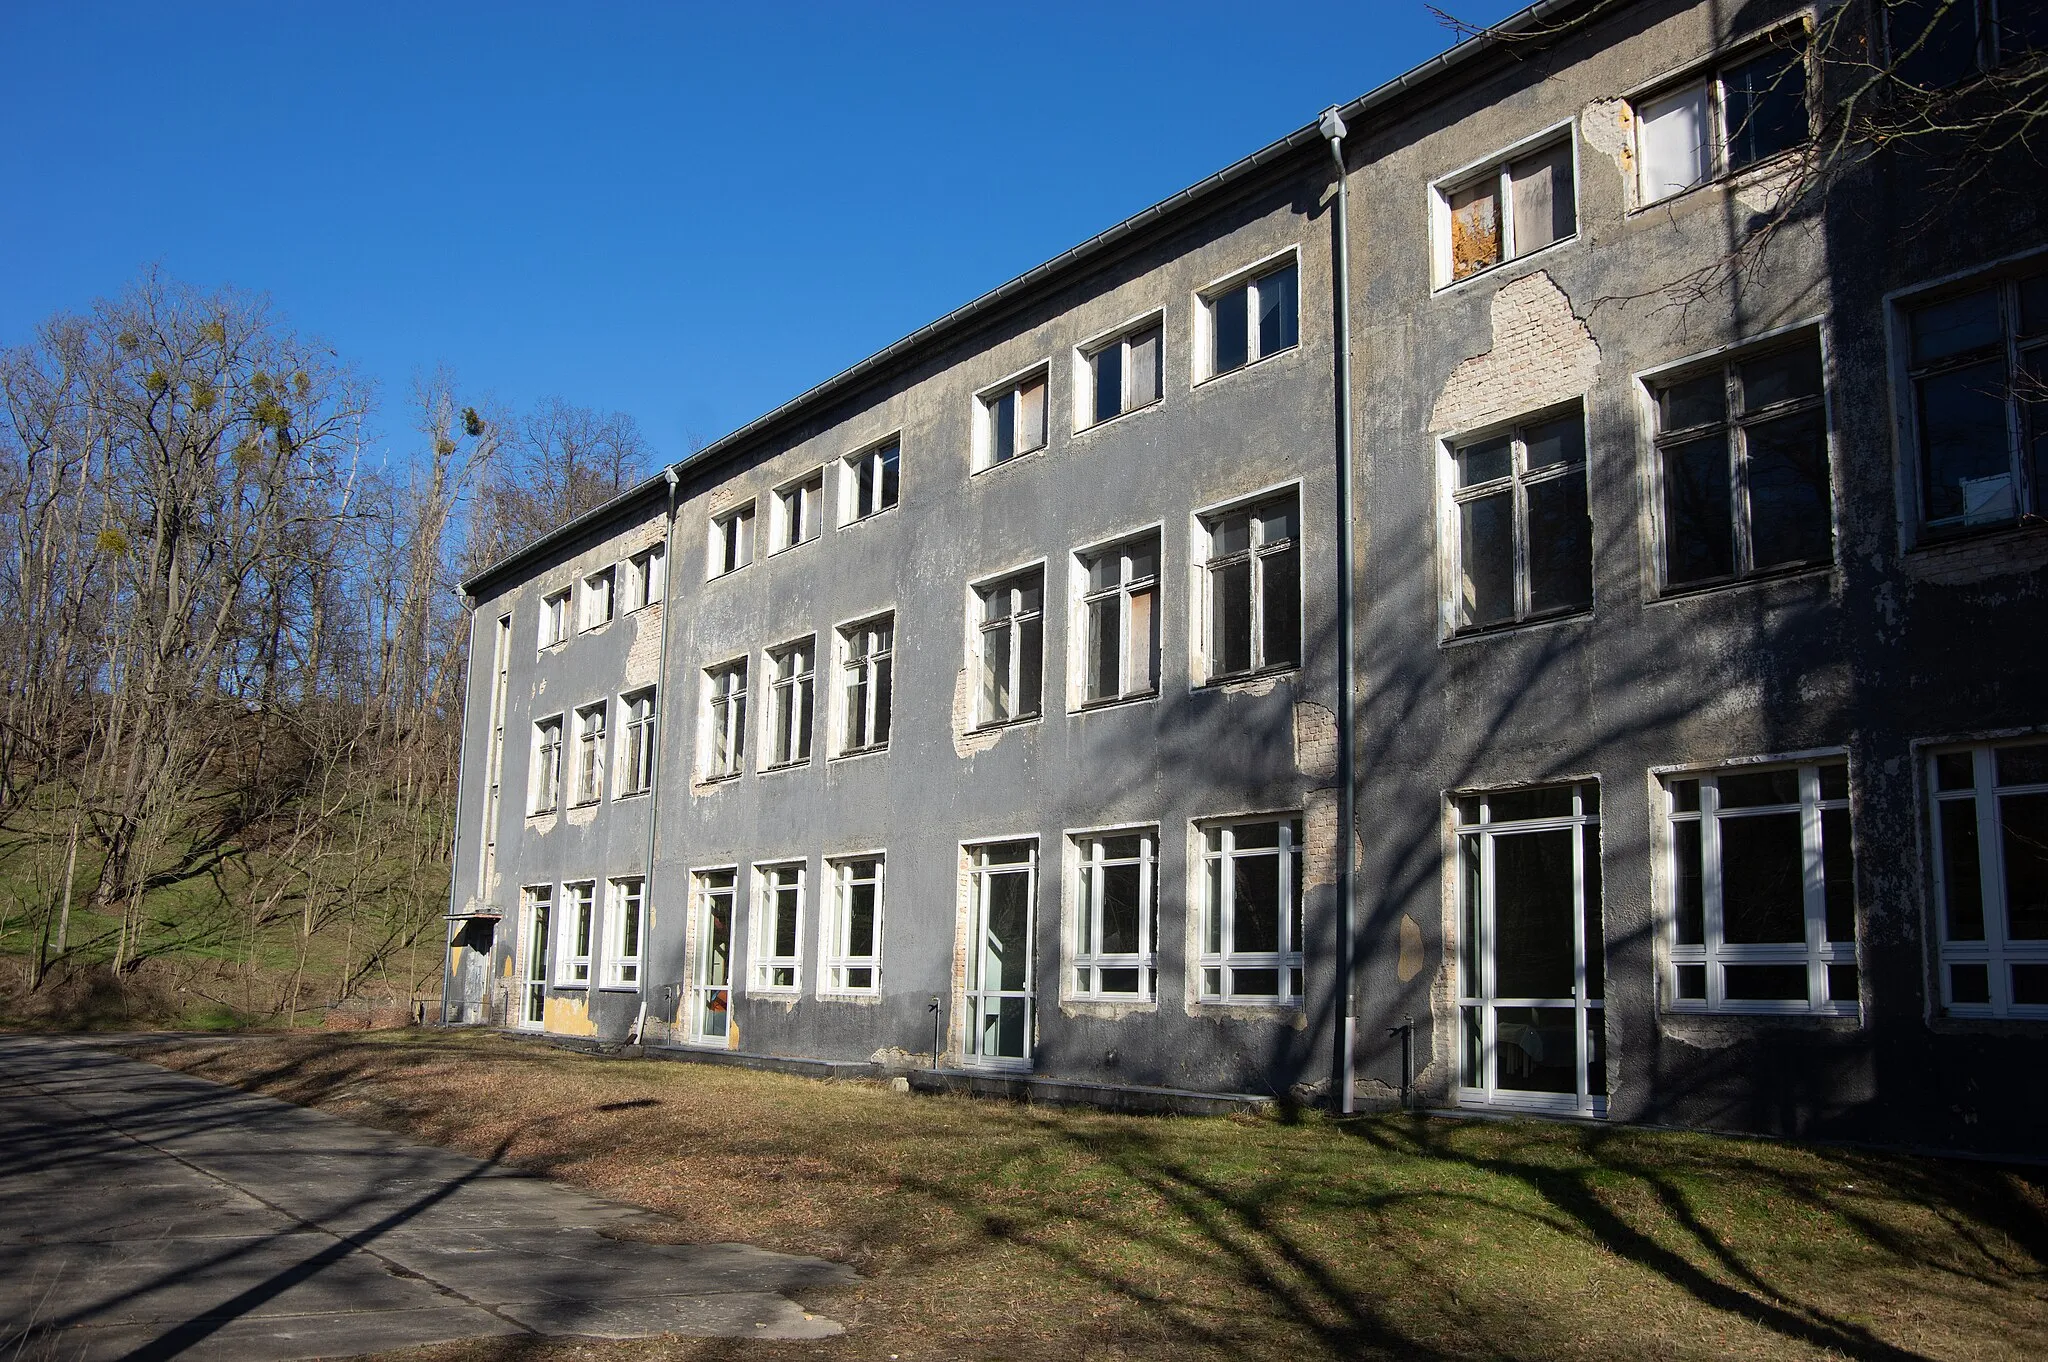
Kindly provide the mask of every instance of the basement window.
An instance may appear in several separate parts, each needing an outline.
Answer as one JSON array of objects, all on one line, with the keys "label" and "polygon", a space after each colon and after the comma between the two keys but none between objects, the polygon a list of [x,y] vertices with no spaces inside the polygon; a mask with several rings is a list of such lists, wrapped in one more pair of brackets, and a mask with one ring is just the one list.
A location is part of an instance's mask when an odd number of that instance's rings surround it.
[{"label": "basement window", "polygon": [[1199,962],[1201,999],[1206,1002],[1299,1004],[1303,986],[1302,820],[1296,817],[1209,825],[1203,830],[1204,906]]},{"label": "basement window", "polygon": [[1728,64],[1699,80],[1634,100],[1638,206],[1648,205],[1764,161],[1804,144],[1810,136],[1804,47],[1781,43]]},{"label": "basement window", "polygon": [[1104,342],[1095,342],[1079,351],[1086,381],[1076,386],[1091,395],[1091,403],[1076,426],[1100,424],[1123,414],[1157,403],[1162,397],[1162,323],[1156,316]]},{"label": "basement window", "polygon": [[879,856],[863,856],[830,862],[833,885],[833,907],[826,949],[826,992],[866,994],[878,992],[882,933],[882,893],[883,859]]},{"label": "basement window", "polygon": [[979,470],[1003,464],[1016,457],[1043,449],[1047,443],[1047,369],[1043,365],[978,396],[979,418],[977,422],[975,468]]},{"label": "basement window", "polygon": [[639,986],[644,925],[644,878],[635,876],[612,879],[609,884],[609,898],[606,953],[606,983],[608,987],[635,988]]},{"label": "basement window", "polygon": [[587,987],[591,977],[591,961],[595,906],[595,884],[592,880],[563,884],[567,922],[558,972],[558,983],[565,986]]},{"label": "basement window", "polygon": [[708,578],[714,578],[734,572],[752,561],[755,507],[752,501],[715,516],[711,522]]},{"label": "basement window", "polygon": [[1042,698],[1043,626],[1043,568],[1038,568],[974,589],[978,605],[977,666],[980,679],[977,724],[983,728],[1039,716]]},{"label": "basement window", "polygon": [[1576,235],[1575,165],[1569,127],[1562,134],[1532,148],[1515,151],[1475,171],[1464,172],[1434,187],[1438,242],[1436,275],[1440,287],[1540,250]]},{"label": "basement window", "polygon": [[1592,594],[1585,427],[1582,410],[1576,403],[1566,412],[1526,422],[1485,438],[1452,446],[1451,536],[1455,544],[1454,632],[1472,632],[1590,609]]},{"label": "basement window", "polygon": [[1152,999],[1156,994],[1158,917],[1157,828],[1076,837],[1077,872],[1072,987],[1075,998]]},{"label": "basement window", "polygon": [[1846,762],[1832,761],[1669,777],[1664,782],[1669,836],[1668,992],[1673,1009],[1736,1013],[1858,1014],[1859,987],[1855,940],[1854,870]]},{"label": "basement window", "polygon": [[752,958],[751,991],[790,994],[801,990],[801,949],[805,870],[803,863],[755,867],[758,890]]},{"label": "basement window", "polygon": [[2048,1019],[2048,743],[2034,741],[1936,751],[1926,758],[1932,800],[1937,900],[1940,906],[1941,999],[1950,1015]]},{"label": "basement window", "polygon": [[706,695],[703,780],[717,780],[736,776],[744,770],[747,720],[747,659],[741,659],[706,670]]}]

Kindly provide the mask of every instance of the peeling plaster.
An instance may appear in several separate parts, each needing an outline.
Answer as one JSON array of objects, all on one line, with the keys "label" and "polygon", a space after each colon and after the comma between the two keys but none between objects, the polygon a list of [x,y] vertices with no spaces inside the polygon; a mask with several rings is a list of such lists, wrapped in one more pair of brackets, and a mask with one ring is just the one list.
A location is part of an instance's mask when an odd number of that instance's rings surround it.
[{"label": "peeling plaster", "polygon": [[1000,741],[1007,729],[1001,726],[980,730],[973,729],[973,703],[972,677],[969,668],[963,667],[957,674],[953,705],[953,745],[958,757],[965,758],[993,749]]},{"label": "peeling plaster", "polygon": [[1404,984],[1413,980],[1422,970],[1424,961],[1424,943],[1419,925],[1412,916],[1404,913],[1399,921],[1399,953],[1396,968],[1397,979]]},{"label": "peeling plaster", "polygon": [[1595,384],[1602,354],[1585,323],[1573,313],[1569,299],[1546,272],[1540,271],[1505,285],[1493,296],[1491,310],[1493,348],[1458,364],[1431,411],[1430,430],[1443,433],[1471,430],[1549,405],[1582,396]]},{"label": "peeling plaster", "polygon": [[589,1015],[587,999],[570,995],[550,996],[545,1000],[543,1014],[543,1028],[547,1033],[574,1036],[594,1036],[597,1028]]},{"label": "peeling plaster", "polygon": [[1302,775],[1313,780],[1332,781],[1336,778],[1339,752],[1336,717],[1329,707],[1311,702],[1297,702],[1294,707],[1293,733],[1295,749],[1294,765]]}]

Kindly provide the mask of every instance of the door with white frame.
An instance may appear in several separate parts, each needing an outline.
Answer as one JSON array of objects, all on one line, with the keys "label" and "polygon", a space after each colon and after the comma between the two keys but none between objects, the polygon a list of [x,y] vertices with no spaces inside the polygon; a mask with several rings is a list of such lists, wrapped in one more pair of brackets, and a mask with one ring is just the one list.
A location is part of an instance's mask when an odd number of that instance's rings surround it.
[{"label": "door with white frame", "polygon": [[1600,907],[1598,786],[1590,783],[1465,795],[1457,800],[1459,928],[1459,1100],[1462,1104],[1606,1115],[1603,979],[1604,945]]},{"label": "door with white frame", "polygon": [[545,885],[528,887],[524,890],[526,958],[521,984],[521,1001],[517,1025],[522,1029],[540,1029],[544,1023],[548,973],[552,947],[551,924],[553,888]]},{"label": "door with white frame", "polygon": [[687,1037],[694,1044],[726,1045],[730,1032],[730,976],[732,933],[737,876],[735,870],[699,871],[693,878],[694,899],[693,952],[687,1002]]},{"label": "door with white frame", "polygon": [[1035,839],[970,846],[967,850],[970,870],[964,1057],[969,1064],[1026,1069],[1030,1067],[1034,1034],[1034,955],[1037,846]]}]

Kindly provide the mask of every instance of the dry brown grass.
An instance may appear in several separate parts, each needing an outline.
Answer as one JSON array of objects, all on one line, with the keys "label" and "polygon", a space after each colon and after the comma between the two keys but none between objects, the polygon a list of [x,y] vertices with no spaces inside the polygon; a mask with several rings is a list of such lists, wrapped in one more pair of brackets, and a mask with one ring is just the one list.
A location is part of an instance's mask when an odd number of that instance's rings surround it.
[{"label": "dry brown grass", "polygon": [[145,1057],[468,1151],[509,1161],[668,1215],[678,1238],[740,1240],[852,1262],[866,1282],[804,1302],[848,1324],[847,1336],[827,1344],[491,1342],[427,1350],[435,1362],[710,1356],[927,1358],[1346,1357],[1798,1357],[2035,1359],[2048,1354],[2048,1185],[2040,1174],[1898,1156],[1669,1133],[1523,1122],[1138,1118],[896,1094],[882,1084],[824,1083],[741,1070],[601,1059],[471,1032],[284,1038],[151,1044]]}]

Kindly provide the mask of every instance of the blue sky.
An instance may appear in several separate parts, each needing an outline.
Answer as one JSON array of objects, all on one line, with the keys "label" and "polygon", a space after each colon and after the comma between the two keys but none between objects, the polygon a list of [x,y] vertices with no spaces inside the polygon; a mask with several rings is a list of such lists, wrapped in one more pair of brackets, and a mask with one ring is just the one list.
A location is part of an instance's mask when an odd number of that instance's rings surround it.
[{"label": "blue sky", "polygon": [[[384,429],[402,437],[411,377],[439,363],[453,367],[466,393],[522,405],[546,394],[633,415],[664,459],[726,432],[937,316],[1414,65],[1456,40],[1420,2],[1270,8],[1192,0],[1169,5],[783,5],[26,3],[0,4],[0,55],[12,125],[0,153],[0,344],[20,343],[39,319],[120,290],[153,261],[181,280],[263,291],[297,328],[322,338],[379,385]],[[1494,21],[1516,5],[1446,1],[1463,20]]]}]

